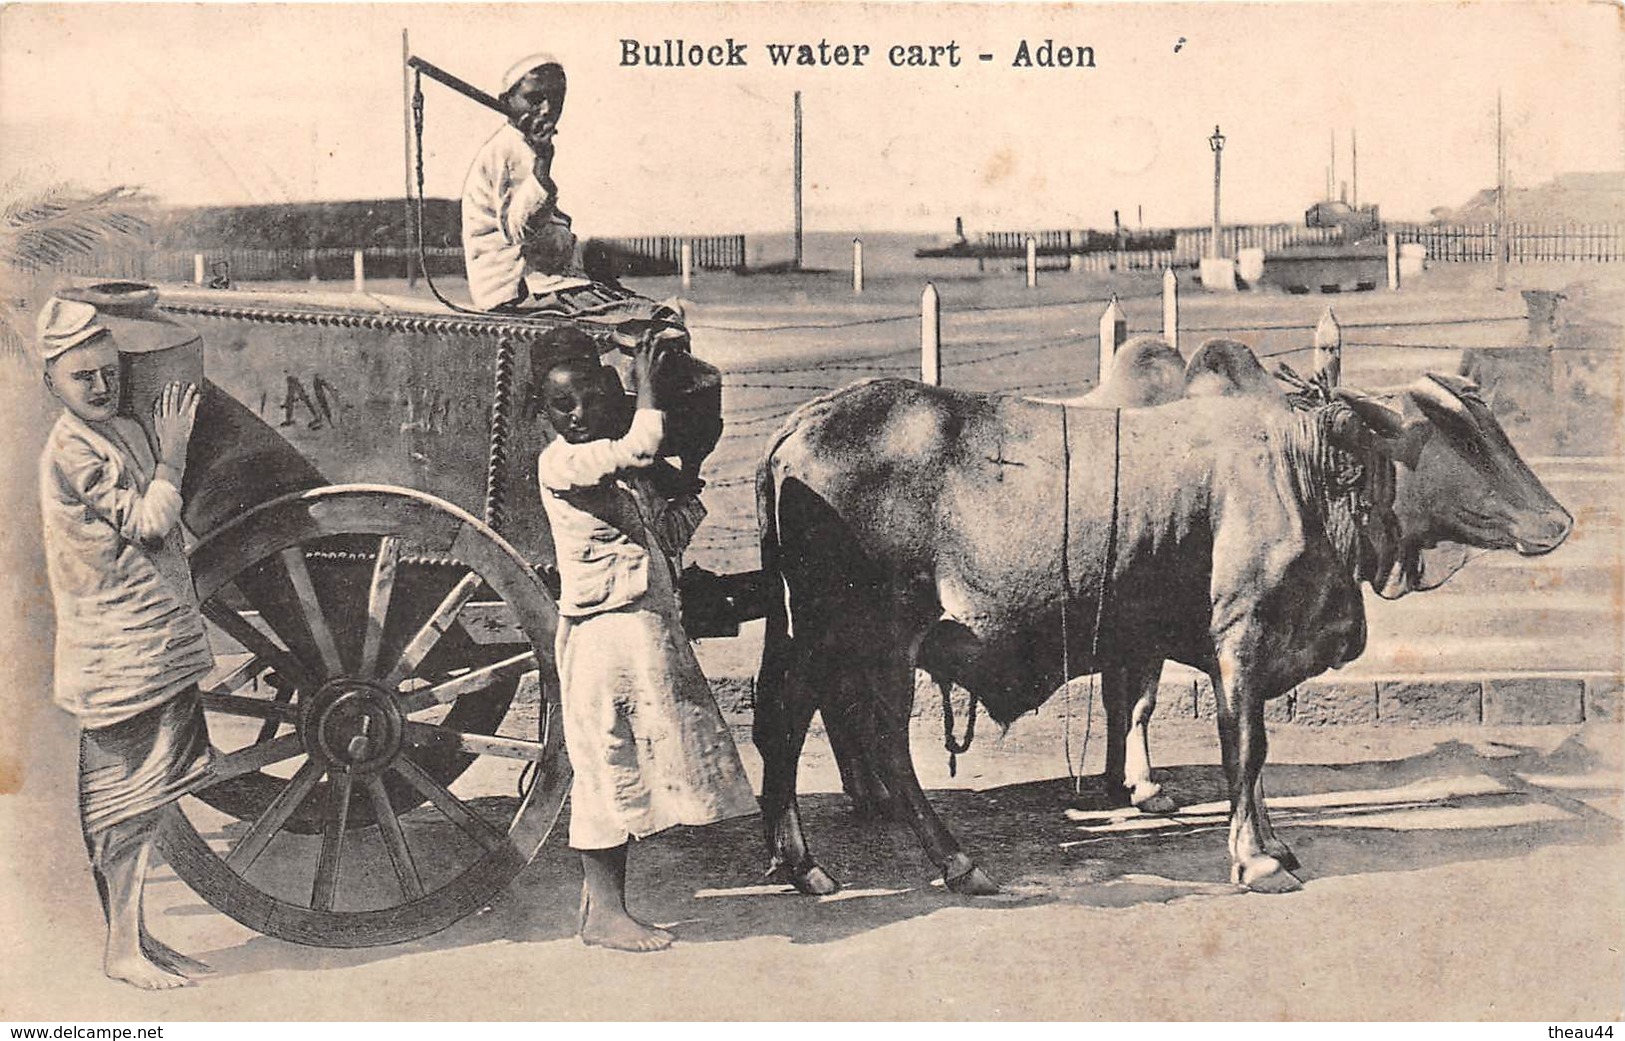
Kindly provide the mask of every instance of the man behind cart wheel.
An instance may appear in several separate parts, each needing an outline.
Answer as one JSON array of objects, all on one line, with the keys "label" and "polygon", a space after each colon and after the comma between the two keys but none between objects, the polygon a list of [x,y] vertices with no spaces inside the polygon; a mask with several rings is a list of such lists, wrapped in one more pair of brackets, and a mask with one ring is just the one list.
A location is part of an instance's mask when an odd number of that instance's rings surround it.
[{"label": "man behind cart wheel", "polygon": [[636,389],[631,359],[640,344],[652,340],[678,356],[668,365],[661,397],[671,416],[665,454],[679,457],[685,477],[698,485],[700,466],[721,436],[720,373],[688,353],[688,335],[680,305],[645,298],[619,285],[607,253],[585,256],[568,215],[559,208],[559,189],[552,176],[556,137],[568,85],[562,63],[548,54],[535,54],[512,65],[501,79],[499,96],[509,119],[481,148],[465,180],[462,202],[462,238],[470,293],[476,306],[490,311],[566,318],[592,338],[633,393]]}]

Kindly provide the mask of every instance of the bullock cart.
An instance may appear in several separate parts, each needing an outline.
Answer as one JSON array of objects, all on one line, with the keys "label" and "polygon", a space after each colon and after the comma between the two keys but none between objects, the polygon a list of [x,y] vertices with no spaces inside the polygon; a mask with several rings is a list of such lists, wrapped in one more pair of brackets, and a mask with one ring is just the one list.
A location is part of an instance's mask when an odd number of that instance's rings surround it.
[{"label": "bullock cart", "polygon": [[[204,705],[218,758],[206,783],[167,814],[160,844],[178,876],[214,907],[256,931],[304,944],[347,947],[392,943],[427,935],[486,905],[541,850],[560,814],[572,775],[563,746],[552,654],[557,615],[548,580],[554,550],[537,492],[534,462],[545,438],[530,406],[532,381],[551,359],[537,341],[557,320],[454,312],[409,301],[336,294],[286,295],[178,288],[164,291],[160,307],[200,331],[203,344],[126,358],[128,405],[140,417],[165,381],[195,380],[204,389],[183,488],[188,528],[197,535],[191,567],[219,664],[204,686]],[[694,620],[709,635],[728,631],[729,599],[711,582],[712,617]]]}]

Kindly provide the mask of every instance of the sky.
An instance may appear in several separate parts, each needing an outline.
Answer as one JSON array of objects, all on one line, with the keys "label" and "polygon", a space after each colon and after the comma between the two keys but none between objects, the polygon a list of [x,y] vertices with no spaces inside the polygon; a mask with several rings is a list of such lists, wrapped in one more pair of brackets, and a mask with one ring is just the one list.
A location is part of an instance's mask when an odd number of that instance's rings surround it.
[{"label": "sky", "polygon": [[[1456,206],[1495,181],[1495,94],[1502,91],[1513,181],[1530,186],[1563,171],[1625,169],[1625,40],[1619,6],[1601,3],[1338,3],[1240,4],[663,3],[506,5],[22,5],[0,9],[0,185],[64,179],[92,189],[129,183],[173,204],[226,204],[397,197],[405,190],[402,36],[407,30],[413,52],[490,91],[513,61],[539,50],[558,55],[571,77],[554,170],[563,207],[588,234],[713,234],[785,230],[792,224],[792,92],[804,94],[805,220],[809,230],[951,231],[956,215],[972,230],[1111,225],[1113,209],[1131,226],[1200,225],[1212,217],[1212,127],[1223,127],[1223,211],[1226,221],[1295,220],[1324,193],[1331,135],[1338,139],[1339,180],[1350,180],[1349,133],[1358,133],[1360,201],[1378,203],[1388,219],[1425,219],[1434,206]],[[425,84],[427,193],[456,197],[473,154],[501,119],[435,83]],[[723,43],[745,44],[745,68],[625,67],[622,40]],[[824,41],[871,46],[863,68],[772,67],[765,44]],[[1021,40],[1094,47],[1095,68],[1012,68]],[[959,44],[960,67],[890,67],[891,46]]]}]

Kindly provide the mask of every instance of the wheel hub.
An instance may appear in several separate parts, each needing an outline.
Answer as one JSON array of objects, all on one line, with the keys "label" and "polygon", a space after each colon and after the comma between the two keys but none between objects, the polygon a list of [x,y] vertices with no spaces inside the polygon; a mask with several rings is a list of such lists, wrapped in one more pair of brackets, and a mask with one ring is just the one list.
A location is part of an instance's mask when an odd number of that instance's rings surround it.
[{"label": "wheel hub", "polygon": [[404,719],[395,697],[380,686],[363,680],[341,677],[326,683],[308,700],[301,714],[299,729],[308,751],[334,769],[350,773],[367,774],[379,772],[394,760],[401,749]]}]

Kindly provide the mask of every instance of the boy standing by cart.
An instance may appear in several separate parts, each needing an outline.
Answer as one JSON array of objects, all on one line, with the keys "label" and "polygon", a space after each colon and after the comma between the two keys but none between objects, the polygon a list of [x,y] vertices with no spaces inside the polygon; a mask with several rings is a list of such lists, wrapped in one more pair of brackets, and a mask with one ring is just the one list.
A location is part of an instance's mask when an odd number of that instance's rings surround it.
[{"label": "boy standing by cart", "polygon": [[541,494],[555,544],[561,583],[556,654],[567,747],[575,773],[571,796],[570,845],[581,853],[584,872],[580,932],[583,943],[630,951],[655,951],[671,946],[672,934],[632,916],[625,905],[628,843],[678,824],[704,825],[758,810],[733,741],[681,625],[677,588],[682,553],[704,513],[692,491],[656,487],[665,414],[656,407],[654,388],[664,350],[651,339],[635,354],[636,410],[628,423],[619,377],[588,351],[556,360],[541,374],[544,411],[558,436],[542,452],[537,465]]},{"label": "boy standing by cart", "polygon": [[136,420],[121,414],[120,335],[140,337],[146,350],[167,336],[181,346],[197,335],[147,309],[150,319],[101,312],[93,302],[56,296],[40,312],[37,332],[46,386],[64,405],[40,459],[39,473],[45,554],[56,610],[55,701],[80,723],[79,803],[84,837],[107,923],[104,969],[108,976],[148,990],[181,986],[207,966],[172,950],[146,933],[141,898],[161,810],[197,783],[207,770],[209,746],[197,685],[213,664],[181,539],[181,479],[199,396],[194,384],[170,383],[153,404],[154,445]]}]

